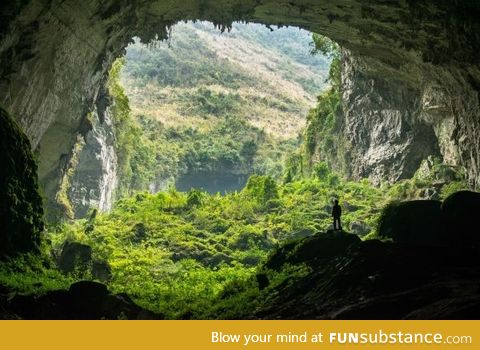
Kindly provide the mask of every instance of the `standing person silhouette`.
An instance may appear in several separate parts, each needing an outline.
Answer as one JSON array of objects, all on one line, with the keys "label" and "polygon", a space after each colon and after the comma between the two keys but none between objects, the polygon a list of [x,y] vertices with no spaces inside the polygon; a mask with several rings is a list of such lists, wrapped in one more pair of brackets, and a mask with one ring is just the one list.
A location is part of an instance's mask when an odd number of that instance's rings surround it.
[{"label": "standing person silhouette", "polygon": [[335,199],[333,208],[332,209],[333,225],[333,229],[336,230],[342,230],[341,223],[341,218],[342,210],[340,205],[338,199]]}]

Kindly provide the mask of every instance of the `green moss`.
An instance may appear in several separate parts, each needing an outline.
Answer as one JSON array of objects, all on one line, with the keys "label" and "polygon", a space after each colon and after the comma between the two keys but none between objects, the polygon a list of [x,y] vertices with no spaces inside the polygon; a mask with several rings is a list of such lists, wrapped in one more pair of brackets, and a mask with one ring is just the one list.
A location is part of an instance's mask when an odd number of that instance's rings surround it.
[{"label": "green moss", "polygon": [[37,174],[37,166],[32,153],[29,140],[6,111],[0,108],[0,165],[0,255],[11,255],[21,252],[37,251],[40,241],[40,235],[44,228],[43,217],[42,199],[38,191]]},{"label": "green moss", "polygon": [[78,165],[78,158],[81,151],[85,144],[82,136],[78,136],[77,140],[74,146],[72,151],[72,155],[67,165],[66,170],[60,182],[59,190],[57,191],[55,199],[58,205],[59,211],[56,215],[56,220],[60,221],[65,218],[72,220],[75,216],[73,206],[70,199],[68,195],[71,185],[71,180],[74,175],[76,169]]},{"label": "green moss", "polygon": [[306,162],[306,169],[309,174],[315,173],[315,165],[320,162],[324,162],[332,169],[341,174],[348,176],[350,173],[350,160],[352,156],[352,148],[349,143],[342,134],[343,114],[343,109],[341,101],[341,49],[336,43],[327,38],[313,33],[313,40],[315,45],[312,53],[321,53],[328,56],[332,59],[327,81],[330,83],[330,88],[317,97],[317,104],[314,108],[310,110],[307,116],[307,126],[305,132],[305,139],[304,150]]}]

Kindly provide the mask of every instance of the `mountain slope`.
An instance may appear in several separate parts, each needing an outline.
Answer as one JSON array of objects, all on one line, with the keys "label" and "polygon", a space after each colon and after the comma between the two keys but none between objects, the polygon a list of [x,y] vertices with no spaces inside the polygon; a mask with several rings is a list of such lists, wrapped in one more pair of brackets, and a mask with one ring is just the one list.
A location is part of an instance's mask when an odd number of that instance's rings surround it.
[{"label": "mountain slope", "polygon": [[206,23],[183,23],[173,27],[169,42],[156,42],[148,46],[137,41],[128,47],[119,84],[123,87],[131,113],[141,132],[133,152],[132,173],[141,168],[144,174],[155,174],[150,178],[133,184],[131,190],[148,190],[155,192],[174,184],[182,191],[198,186],[212,193],[240,190],[250,174],[267,174],[277,178],[283,176],[284,158],[298,147],[307,112],[315,103],[315,94],[325,88],[325,78],[329,63],[327,57],[310,55],[311,34],[297,29],[280,29],[272,32],[263,26],[235,24],[230,33],[221,33]]},{"label": "mountain slope", "polygon": [[253,24],[235,24],[230,33],[221,33],[206,23],[180,23],[173,27],[170,41],[146,46],[137,41],[127,49],[125,70],[121,80],[129,97],[132,110],[135,115],[142,114],[154,117],[168,125],[187,124],[203,127],[211,121],[208,117],[218,114],[206,109],[198,109],[195,98],[206,90],[198,91],[201,87],[213,93],[225,95],[225,108],[221,114],[233,114],[245,118],[252,124],[279,137],[294,137],[302,129],[307,111],[315,104],[315,95],[325,88],[325,79],[329,64],[328,58],[310,55],[310,33],[292,28],[284,28],[271,32],[265,27]]}]

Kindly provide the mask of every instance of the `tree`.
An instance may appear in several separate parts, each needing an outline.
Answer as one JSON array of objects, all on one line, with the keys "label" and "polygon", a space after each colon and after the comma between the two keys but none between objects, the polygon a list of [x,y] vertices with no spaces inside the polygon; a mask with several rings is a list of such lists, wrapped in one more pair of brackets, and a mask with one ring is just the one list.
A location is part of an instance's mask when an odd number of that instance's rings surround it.
[{"label": "tree", "polygon": [[313,46],[311,53],[312,55],[319,54],[319,53],[332,59],[331,63],[329,73],[327,80],[332,86],[332,88],[336,89],[340,88],[341,82],[340,67],[341,69],[341,49],[338,44],[327,37],[314,33],[312,34]]}]

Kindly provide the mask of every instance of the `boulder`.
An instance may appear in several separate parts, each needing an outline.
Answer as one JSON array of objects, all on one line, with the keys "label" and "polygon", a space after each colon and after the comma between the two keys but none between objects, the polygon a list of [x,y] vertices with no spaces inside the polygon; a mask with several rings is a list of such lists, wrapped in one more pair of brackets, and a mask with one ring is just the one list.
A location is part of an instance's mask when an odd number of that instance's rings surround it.
[{"label": "boulder", "polygon": [[416,200],[397,203],[392,203],[385,207],[379,222],[378,231],[380,237],[392,239],[394,242],[414,244],[420,244],[433,245],[446,243],[445,232],[442,226],[441,202],[432,200]]},{"label": "boulder", "polygon": [[364,236],[370,233],[371,229],[369,225],[362,221],[353,221],[350,225],[350,232],[359,236]]},{"label": "boulder", "polygon": [[103,301],[109,294],[107,287],[101,283],[90,281],[80,281],[71,285],[69,289],[69,311],[76,319],[99,319],[103,317]]},{"label": "boulder", "polygon": [[113,294],[109,292],[107,287],[101,283],[90,281],[80,281],[71,285],[68,292],[69,296],[68,312],[70,313],[70,318],[75,319],[162,319],[163,315],[155,314],[138,306],[125,294]]},{"label": "boulder", "polygon": [[159,314],[155,314],[136,305],[126,294],[112,294],[104,284],[91,281],[80,281],[71,285],[68,290],[60,290],[50,291],[43,295],[15,295],[3,306],[12,313],[15,318],[28,319],[114,319],[163,319],[163,315]]},{"label": "boulder", "polygon": [[109,281],[112,277],[112,273],[110,265],[107,262],[103,261],[96,260],[95,262],[94,260],[91,269],[92,277],[100,281],[105,282]]},{"label": "boulder", "polygon": [[92,263],[92,250],[90,246],[77,242],[72,242],[68,241],[64,243],[59,259],[57,263],[59,268],[62,272],[66,274],[75,272],[84,273],[90,270]]},{"label": "boulder", "polygon": [[462,244],[473,245],[479,246],[480,242],[480,232],[478,218],[480,211],[480,193],[468,191],[460,191],[451,195],[445,199],[441,207],[442,216],[444,221],[445,227],[448,233],[450,242]]},{"label": "boulder", "polygon": [[358,236],[340,231],[329,230],[325,233],[318,233],[314,235],[295,242],[290,242],[279,248],[270,256],[265,264],[265,268],[269,269],[280,270],[282,266],[286,263],[294,264],[305,263],[312,265],[319,260],[329,260],[343,255],[350,247],[358,245],[361,241]]},{"label": "boulder", "polygon": [[354,245],[358,245],[361,241],[358,236],[340,231],[332,231],[325,233],[312,236],[305,239],[299,244],[295,248],[290,254],[287,261],[295,264],[304,262],[308,263],[313,260],[324,259],[331,259],[342,255],[349,248]]}]

